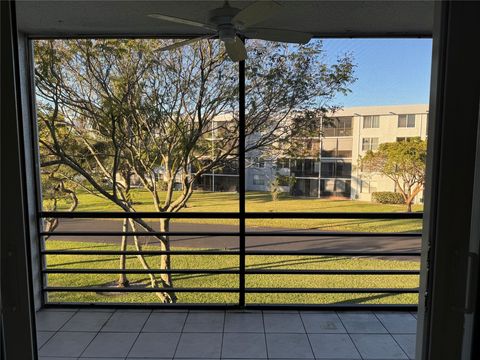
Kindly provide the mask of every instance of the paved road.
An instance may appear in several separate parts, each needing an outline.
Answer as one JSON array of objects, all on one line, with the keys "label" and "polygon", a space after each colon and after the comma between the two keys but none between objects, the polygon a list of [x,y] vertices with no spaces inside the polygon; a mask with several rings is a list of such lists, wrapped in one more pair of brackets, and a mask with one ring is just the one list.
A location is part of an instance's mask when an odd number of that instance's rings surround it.
[{"label": "paved road", "polygon": [[[247,237],[246,244],[247,249],[254,250],[301,250],[344,251],[420,251],[421,239],[408,237],[374,237],[360,236],[356,237],[334,236],[318,236],[294,237],[281,235],[273,237],[267,237],[255,236]],[[187,236],[171,236],[172,246],[178,247],[197,248],[238,249],[238,236],[196,236],[191,235]],[[117,220],[91,219],[62,219],[56,231],[121,231],[121,222]],[[188,223],[172,223],[171,232],[234,232],[238,231],[238,226],[232,225],[194,224]],[[120,243],[120,236],[105,237],[99,236],[52,236],[51,240],[59,240],[93,242]],[[287,229],[254,227],[256,228],[247,228],[247,231],[267,231],[271,232],[282,231],[295,231]],[[144,242],[151,243],[158,241],[151,236],[142,237]],[[317,230],[299,230],[303,232],[312,232]],[[154,226],[158,231],[158,226]],[[412,260],[417,258],[413,256]]]}]

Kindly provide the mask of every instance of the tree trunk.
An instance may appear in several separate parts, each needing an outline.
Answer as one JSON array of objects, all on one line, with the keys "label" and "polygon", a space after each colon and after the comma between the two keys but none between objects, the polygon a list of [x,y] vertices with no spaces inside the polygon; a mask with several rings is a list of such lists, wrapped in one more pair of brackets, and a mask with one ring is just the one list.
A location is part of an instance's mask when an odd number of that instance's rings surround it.
[{"label": "tree trunk", "polygon": [[[169,293],[161,292],[157,292],[156,294],[160,299],[164,303],[170,303],[174,302]],[[145,270],[149,270],[151,269],[145,259],[143,255],[136,255]],[[158,288],[157,280],[154,274],[150,273],[149,272],[149,276],[152,288]],[[134,244],[137,251],[142,251],[142,247],[138,240],[138,236],[133,236]],[[136,224],[133,219],[129,219],[129,221],[132,231],[136,231]]]},{"label": "tree trunk", "polygon": [[[171,259],[170,254],[161,255],[161,269],[170,270],[171,268]],[[172,277],[171,273],[166,273],[161,275],[162,282],[165,288],[173,288],[173,284]],[[168,235],[162,235],[162,241],[160,241],[160,246],[162,251],[170,251],[170,241]],[[170,228],[170,219],[160,219],[160,232],[169,232]],[[176,302],[177,298],[174,292],[169,292],[170,297],[171,297],[173,302]]]},{"label": "tree trunk", "polygon": [[[125,273],[121,273],[119,276],[118,285],[118,287],[127,287],[129,286],[129,282]],[[127,250],[127,246],[128,236],[124,235],[122,237],[120,250],[122,251],[126,251]],[[127,255],[124,254],[120,255],[120,270],[125,270],[126,268],[126,256]],[[123,233],[128,231],[128,219],[125,218],[123,221],[122,229]]]},{"label": "tree trunk", "polygon": [[409,199],[406,201],[407,211],[408,212],[412,212],[412,207],[413,199]]}]

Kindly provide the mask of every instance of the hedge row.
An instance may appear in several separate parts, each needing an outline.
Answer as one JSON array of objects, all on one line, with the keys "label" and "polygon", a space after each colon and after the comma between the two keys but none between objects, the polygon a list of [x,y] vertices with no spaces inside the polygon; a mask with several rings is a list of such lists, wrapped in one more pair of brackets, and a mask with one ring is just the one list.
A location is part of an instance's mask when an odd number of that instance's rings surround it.
[{"label": "hedge row", "polygon": [[403,197],[400,193],[392,192],[373,192],[371,198],[372,202],[374,202],[384,204],[403,204],[406,202],[405,201]]}]

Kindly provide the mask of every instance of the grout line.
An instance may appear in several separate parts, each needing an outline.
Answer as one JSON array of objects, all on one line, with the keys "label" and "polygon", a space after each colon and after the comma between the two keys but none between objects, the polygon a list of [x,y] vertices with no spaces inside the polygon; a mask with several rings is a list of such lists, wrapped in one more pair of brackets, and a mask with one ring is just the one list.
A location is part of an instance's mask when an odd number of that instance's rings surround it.
[{"label": "grout line", "polygon": [[78,358],[79,359],[81,358],[83,354],[86,350],[96,338],[100,332],[106,324],[111,318],[115,312],[116,311],[112,312],[111,311],[110,315],[104,323],[100,328],[92,339],[83,350],[80,354]]},{"label": "grout line", "polygon": [[226,311],[223,312],[224,316],[223,319],[222,336],[220,352],[220,360],[223,356],[223,348],[224,338],[225,330],[226,314],[227,316]]},{"label": "grout line", "polygon": [[376,312],[372,311],[373,315],[382,325],[385,329],[386,331],[387,329],[387,334],[390,335],[390,336],[400,349],[404,353],[407,358],[407,359],[411,359],[410,358],[407,353],[403,349],[397,341],[393,336],[391,332],[387,328],[383,322],[382,319],[379,318]]},{"label": "grout line", "polygon": [[267,359],[270,359],[269,354],[268,345],[266,336],[266,332],[264,316],[264,311],[261,311],[261,316],[262,318],[264,338],[266,349]]},{"label": "grout line", "polygon": [[[60,332],[60,331],[66,324],[68,322],[79,312],[79,308],[75,311],[71,312],[72,314],[57,330],[53,331],[55,333],[43,344],[37,349],[37,353],[55,336]],[[37,335],[38,331],[50,331],[48,330],[41,330],[35,329],[35,336],[38,337]],[[52,311],[49,313],[54,313],[57,311]],[[35,312],[35,317],[36,315],[36,314],[39,311]],[[49,312],[48,309],[47,312]]]},{"label": "grout line", "polygon": [[149,314],[139,331],[135,339],[127,353],[125,359],[127,359],[131,351],[135,345],[141,333],[149,319],[150,319],[151,315],[153,312],[154,311],[150,310]]},{"label": "grout line", "polygon": [[187,310],[186,314],[182,327],[180,331],[180,335],[176,345],[172,359],[175,359],[176,354],[182,337],[183,336],[183,332],[188,318],[190,314],[190,310]]},{"label": "grout line", "polygon": [[337,315],[339,319],[346,331],[347,336],[349,337],[351,341],[358,353],[361,359],[364,359],[363,355],[362,355],[357,346],[353,340],[350,333],[344,323],[341,317],[338,313],[339,312],[335,312]]},{"label": "grout line", "polygon": [[314,359],[316,358],[316,356],[314,352],[313,347],[310,340],[309,335],[307,331],[302,317],[299,311],[298,314],[298,315],[300,319],[305,332],[305,334],[307,338],[308,342],[310,346],[311,351]]},{"label": "grout line", "polygon": [[406,355],[407,359],[409,359],[409,357],[405,350],[403,349],[391,333],[383,323],[379,317],[378,317],[376,312],[372,312],[375,317],[382,325],[393,340],[404,354]]}]

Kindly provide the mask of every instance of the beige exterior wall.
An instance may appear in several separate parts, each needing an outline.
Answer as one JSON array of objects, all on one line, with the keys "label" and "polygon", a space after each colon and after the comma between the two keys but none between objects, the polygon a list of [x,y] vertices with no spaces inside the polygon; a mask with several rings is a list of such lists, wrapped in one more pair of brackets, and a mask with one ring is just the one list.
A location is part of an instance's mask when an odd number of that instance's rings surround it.
[{"label": "beige exterior wall", "polygon": [[[352,171],[351,194],[351,199],[367,200],[371,200],[371,192],[376,191],[395,191],[394,183],[389,179],[383,176],[362,173],[360,169],[357,165],[359,157],[363,156],[366,151],[362,150],[363,138],[377,138],[379,143],[394,142],[400,137],[419,137],[425,140],[427,132],[428,105],[421,104],[419,105],[374,106],[370,107],[355,107],[347,108],[330,115],[339,117],[350,116],[353,118],[352,124],[353,128],[352,141]],[[398,120],[399,116],[405,114],[415,114],[415,127],[398,128]],[[379,116],[379,128],[364,128],[363,123],[365,116],[370,116],[373,115]],[[419,194],[414,202],[420,202],[424,194]]]}]

